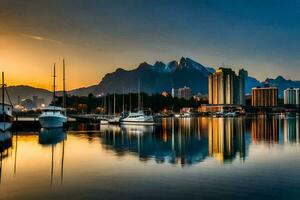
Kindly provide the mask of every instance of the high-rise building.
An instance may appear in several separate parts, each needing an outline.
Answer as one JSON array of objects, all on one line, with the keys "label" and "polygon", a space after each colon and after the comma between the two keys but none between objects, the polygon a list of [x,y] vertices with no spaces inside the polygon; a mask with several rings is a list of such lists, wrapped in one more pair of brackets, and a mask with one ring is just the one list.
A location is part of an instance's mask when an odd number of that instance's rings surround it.
[{"label": "high-rise building", "polygon": [[258,87],[252,88],[252,106],[257,107],[273,107],[278,105],[278,89],[277,87],[273,87],[266,86],[262,87]]},{"label": "high-rise building", "polygon": [[245,103],[245,91],[246,79],[248,75],[247,71],[243,69],[240,70],[238,76],[232,69],[228,68],[224,68],[222,67],[218,69],[217,69],[215,73],[214,73],[209,76],[209,81],[208,85],[209,85],[208,91],[209,95],[209,104],[231,104],[244,105]]},{"label": "high-rise building", "polygon": [[284,91],[284,104],[289,105],[298,105],[299,107],[300,95],[300,89],[298,88],[289,88],[285,90]]},{"label": "high-rise building", "polygon": [[187,100],[188,100],[192,97],[192,93],[191,88],[185,86],[182,88],[177,88],[179,89],[172,88],[172,97],[175,98],[175,97],[179,98],[183,98]]},{"label": "high-rise building", "polygon": [[179,88],[178,91],[178,98],[183,98],[187,100],[189,100],[192,96],[192,92],[190,88],[185,86],[183,88]]},{"label": "high-rise building", "polygon": [[178,89],[172,88],[172,93],[171,91],[172,95],[173,98],[178,97]]}]

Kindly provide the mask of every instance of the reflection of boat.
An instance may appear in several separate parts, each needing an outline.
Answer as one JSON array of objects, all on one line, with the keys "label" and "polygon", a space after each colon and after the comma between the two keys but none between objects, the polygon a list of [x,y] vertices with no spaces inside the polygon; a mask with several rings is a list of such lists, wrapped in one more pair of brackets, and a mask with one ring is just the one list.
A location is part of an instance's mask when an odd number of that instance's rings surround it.
[{"label": "reflection of boat", "polygon": [[12,144],[12,139],[11,141],[12,137],[11,132],[7,131],[5,132],[0,132],[0,152],[2,152],[6,149],[10,147]]},{"label": "reflection of boat", "polygon": [[9,156],[9,152],[11,151],[7,150],[12,146],[12,136],[10,132],[7,131],[5,132],[0,133],[0,182],[1,184],[2,175],[3,165],[2,167],[3,159],[4,159],[8,157]]},{"label": "reflection of boat", "polygon": [[[3,131],[9,130],[11,128],[13,119],[12,112],[13,107],[10,101],[10,103],[11,104],[6,104],[5,101],[5,91],[7,95],[8,94],[6,90],[6,86],[4,80],[4,74],[2,71],[2,101],[0,105],[1,108],[0,113],[0,130]],[[10,100],[9,95],[8,98]]]},{"label": "reflection of boat", "polygon": [[[42,127],[45,128],[56,128],[63,127],[64,125],[67,121],[67,117],[62,112],[64,111],[65,113],[65,109],[58,107],[54,105],[55,106],[50,106],[44,109],[43,108],[43,112],[39,117],[39,121]],[[54,74],[53,79],[54,77],[53,95],[53,103],[55,104],[56,97],[55,90],[55,80],[56,76],[55,65],[54,63]],[[64,105],[65,103],[65,94],[64,96]],[[63,70],[63,74],[65,74],[64,71],[66,70]],[[66,76],[64,75],[63,75],[64,77]],[[66,79],[64,78],[63,78],[64,80]]]},{"label": "reflection of boat", "polygon": [[223,115],[226,117],[236,117],[237,115],[237,113],[235,112],[228,112]]},{"label": "reflection of boat", "polygon": [[154,129],[154,127],[152,126],[147,126],[131,125],[124,125],[120,128],[122,128],[122,131],[124,131],[129,134],[140,134],[149,133],[153,133]]},{"label": "reflection of boat", "polygon": [[[208,139],[206,134],[201,134],[199,128],[195,123],[193,128],[188,127],[180,127],[174,124],[174,119],[165,119],[161,126],[149,126],[129,125],[121,126],[121,131],[110,129],[103,129],[101,136],[101,142],[107,146],[110,150],[116,151],[118,156],[123,156],[125,152],[135,153],[140,160],[146,161],[154,159],[156,162],[161,163],[166,162],[174,164],[189,165],[203,161],[208,155]],[[170,121],[171,123],[167,125],[166,121]],[[190,119],[181,119],[185,121]]]},{"label": "reflection of boat", "polygon": [[66,132],[61,128],[56,128],[58,129],[42,129],[39,135],[39,143],[42,144],[47,145],[56,144],[64,140],[65,140],[66,136]]}]

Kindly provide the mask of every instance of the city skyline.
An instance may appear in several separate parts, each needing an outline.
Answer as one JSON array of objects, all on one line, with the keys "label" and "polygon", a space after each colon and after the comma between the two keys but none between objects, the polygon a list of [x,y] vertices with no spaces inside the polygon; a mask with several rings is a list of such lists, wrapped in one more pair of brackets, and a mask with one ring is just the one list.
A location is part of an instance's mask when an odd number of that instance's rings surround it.
[{"label": "city skyline", "polygon": [[297,80],[300,74],[297,57],[300,50],[297,44],[299,40],[300,26],[297,22],[299,3],[294,1],[289,1],[283,4],[279,1],[266,2],[254,1],[249,2],[195,1],[156,1],[130,1],[125,5],[120,1],[84,1],[80,0],[72,1],[46,1],[0,0],[0,56],[0,62],[1,70],[6,72],[8,85],[29,85],[51,90],[51,79],[53,62],[57,62],[59,75],[62,59],[65,58],[67,65],[68,89],[72,89],[97,84],[105,74],[114,71],[119,67],[126,69],[132,69],[142,62],[153,63],[160,60],[166,62],[173,60],[177,60],[182,56],[190,57],[202,64],[216,68],[222,63],[234,69],[244,68],[249,71],[249,75],[257,78],[261,81],[267,78],[273,78],[280,74],[289,79]]}]

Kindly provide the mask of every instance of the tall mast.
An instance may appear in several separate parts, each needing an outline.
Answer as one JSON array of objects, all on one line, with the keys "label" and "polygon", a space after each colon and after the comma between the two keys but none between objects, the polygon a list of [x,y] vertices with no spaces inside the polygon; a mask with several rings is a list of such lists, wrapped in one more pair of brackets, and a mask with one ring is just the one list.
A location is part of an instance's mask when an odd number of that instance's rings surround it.
[{"label": "tall mast", "polygon": [[4,117],[4,108],[5,94],[5,85],[4,76],[4,72],[2,72],[2,110],[3,112],[2,113]]},{"label": "tall mast", "polygon": [[129,89],[129,100],[130,102],[129,105],[130,103],[129,112],[131,112],[131,89]]},{"label": "tall mast", "polygon": [[138,85],[138,111],[140,111],[140,104],[141,100],[140,93],[140,80],[139,78]]},{"label": "tall mast", "polygon": [[54,63],[53,79],[53,103],[55,107],[56,93],[56,81],[55,83],[56,77],[56,63]]},{"label": "tall mast", "polygon": [[107,95],[105,94],[104,98],[103,96],[104,100],[104,113],[107,114],[107,105],[106,101],[107,99]]},{"label": "tall mast", "polygon": [[124,105],[125,107],[124,102],[125,104],[124,99],[124,87],[122,90],[123,95],[122,99],[123,103],[123,107],[122,108],[124,114],[125,109]]},{"label": "tall mast", "polygon": [[115,111],[116,105],[115,107],[116,101],[116,97],[114,92],[114,105],[113,109],[114,115],[115,117]]},{"label": "tall mast", "polygon": [[66,87],[65,80],[66,82],[65,75],[65,59],[63,59],[63,104],[64,112],[65,116],[67,114],[66,111],[67,107],[66,102]]},{"label": "tall mast", "polygon": [[108,94],[108,115],[111,115],[111,104],[110,100],[111,100],[110,94]]}]

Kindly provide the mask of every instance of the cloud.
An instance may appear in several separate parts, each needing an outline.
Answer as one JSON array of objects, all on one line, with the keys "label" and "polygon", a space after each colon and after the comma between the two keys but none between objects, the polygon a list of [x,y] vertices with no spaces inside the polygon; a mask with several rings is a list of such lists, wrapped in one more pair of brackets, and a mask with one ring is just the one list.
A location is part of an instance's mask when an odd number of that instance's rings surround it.
[{"label": "cloud", "polygon": [[60,41],[51,39],[40,36],[27,34],[21,34],[22,36],[28,38],[40,41],[44,41],[58,44],[64,44]]}]

